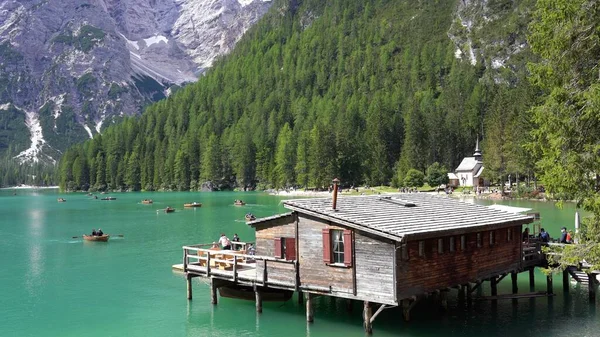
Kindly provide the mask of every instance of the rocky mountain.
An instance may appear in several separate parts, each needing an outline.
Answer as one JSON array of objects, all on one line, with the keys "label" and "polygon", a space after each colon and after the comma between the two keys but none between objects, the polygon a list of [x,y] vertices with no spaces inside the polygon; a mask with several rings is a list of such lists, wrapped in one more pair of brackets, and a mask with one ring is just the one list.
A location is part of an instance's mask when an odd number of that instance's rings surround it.
[{"label": "rocky mountain", "polygon": [[172,90],[187,82],[192,82],[210,66],[215,58],[230,51],[245,31],[265,13],[271,4],[269,0],[0,0],[0,153],[7,153],[25,162],[37,161],[54,162],[69,145],[95,136],[106,126],[126,116],[139,114],[145,105],[169,95]]}]

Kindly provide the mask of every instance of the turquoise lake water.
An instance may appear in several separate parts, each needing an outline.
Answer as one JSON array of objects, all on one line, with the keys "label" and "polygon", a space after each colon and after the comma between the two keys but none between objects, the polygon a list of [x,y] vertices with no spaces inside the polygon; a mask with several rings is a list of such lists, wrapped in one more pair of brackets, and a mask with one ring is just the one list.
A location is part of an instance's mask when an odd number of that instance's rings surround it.
[{"label": "turquoise lake water", "polygon": [[[316,299],[314,324],[306,324],[304,308],[294,299],[284,303],[265,302],[262,315],[255,312],[254,302],[221,298],[217,306],[210,305],[209,287],[199,279],[194,279],[194,300],[187,301],[184,276],[171,270],[171,264],[181,263],[182,245],[212,242],[223,232],[230,236],[237,232],[242,240],[253,241],[254,233],[243,221],[244,213],[251,212],[260,217],[286,212],[280,203],[282,198],[254,192],[185,193],[113,193],[114,201],[95,200],[84,193],[59,194],[57,190],[16,190],[1,190],[0,195],[0,317],[0,336],[346,336],[364,336],[361,316],[362,304],[355,301],[352,312],[347,311],[345,302],[323,297]],[[420,302],[412,312],[410,323],[403,322],[400,309],[385,310],[374,322],[374,336],[511,336],[600,336],[597,306],[588,302],[586,288],[572,283],[569,294],[563,294],[561,276],[557,275],[554,281],[555,296],[551,298],[520,299],[515,306],[509,299],[496,303],[476,301],[470,309],[459,303],[455,291],[449,295],[449,310],[442,311],[430,301]],[[513,201],[504,204],[532,208],[541,213],[543,226],[556,238],[562,225],[573,228],[575,208],[570,204],[560,211],[552,203]],[[105,233],[124,235],[111,238],[109,243],[83,242],[80,235],[100,227]],[[528,278],[524,272],[519,278],[520,292],[529,292]],[[194,201],[203,202],[202,208],[183,209],[182,204]],[[500,284],[499,293],[510,293],[510,277]],[[546,290],[545,278],[538,272],[536,290]],[[243,207],[233,206],[233,199],[242,199],[248,203]],[[175,213],[156,212],[167,206],[177,208]],[[140,201],[147,198],[155,200],[153,205],[143,205]],[[68,200],[64,203],[57,203],[58,196]],[[482,293],[490,292],[487,283]],[[493,202],[477,201],[488,205]]]}]

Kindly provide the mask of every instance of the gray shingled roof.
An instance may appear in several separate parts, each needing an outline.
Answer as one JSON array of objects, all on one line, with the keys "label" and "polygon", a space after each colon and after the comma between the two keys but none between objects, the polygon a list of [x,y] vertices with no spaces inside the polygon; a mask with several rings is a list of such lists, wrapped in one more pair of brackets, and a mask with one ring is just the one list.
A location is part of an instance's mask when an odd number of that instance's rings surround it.
[{"label": "gray shingled roof", "polygon": [[532,218],[525,215],[506,212],[479,205],[463,202],[443,196],[439,196],[419,193],[371,196],[338,196],[336,211],[332,210],[332,198],[314,198],[283,201],[284,207],[296,211],[340,224],[359,229],[398,241],[407,238],[411,239],[433,237],[441,235],[451,235],[466,232],[499,228],[528,223],[532,222]]}]

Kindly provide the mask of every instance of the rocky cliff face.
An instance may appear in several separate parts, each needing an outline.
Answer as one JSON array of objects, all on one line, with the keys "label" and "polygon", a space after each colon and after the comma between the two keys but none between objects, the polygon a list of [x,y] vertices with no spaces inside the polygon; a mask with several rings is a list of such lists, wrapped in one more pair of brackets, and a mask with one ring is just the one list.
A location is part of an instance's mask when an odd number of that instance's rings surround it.
[{"label": "rocky cliff face", "polygon": [[263,15],[271,4],[269,0],[0,0],[0,152],[8,151],[24,162],[42,160],[52,163],[68,145],[95,136],[107,125],[125,116],[139,114],[143,105],[166,96],[172,86],[194,81],[218,56],[229,51],[245,31]]}]

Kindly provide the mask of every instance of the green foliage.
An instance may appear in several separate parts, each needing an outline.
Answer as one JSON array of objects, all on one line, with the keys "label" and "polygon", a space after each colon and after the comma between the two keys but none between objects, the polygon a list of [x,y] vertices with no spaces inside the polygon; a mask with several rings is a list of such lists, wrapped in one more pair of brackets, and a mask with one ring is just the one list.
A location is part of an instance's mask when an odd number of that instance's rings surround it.
[{"label": "green foliage", "polygon": [[133,78],[135,85],[142,94],[150,98],[154,101],[158,101],[165,98],[163,90],[165,89],[163,85],[159,83],[152,78],[148,76],[144,75],[135,75]]},{"label": "green foliage", "polygon": [[13,152],[19,152],[29,147],[30,141],[29,137],[30,135],[29,131],[25,123],[25,113],[15,107],[11,104],[5,109],[0,109],[0,153]]},{"label": "green foliage", "polygon": [[565,248],[560,264],[579,262],[584,259],[593,265],[592,270],[600,267],[600,214],[600,162],[597,157],[600,150],[600,83],[597,66],[600,61],[600,2],[592,0],[538,0],[529,38],[533,51],[541,57],[540,62],[531,64],[532,80],[545,94],[544,101],[533,109],[533,120],[536,125],[529,148],[539,159],[536,164],[547,192],[556,195],[567,195],[576,200],[577,204],[594,215],[584,223],[583,234],[579,237],[580,244]]},{"label": "green foliage", "polygon": [[120,94],[127,92],[129,90],[125,87],[119,86],[118,84],[113,82],[110,87],[109,90],[108,94],[108,98],[115,100],[120,96]]},{"label": "green foliage", "polygon": [[417,188],[423,186],[425,182],[425,177],[424,173],[418,170],[414,169],[410,169],[407,173],[404,179],[404,185],[408,187],[412,187]]},{"label": "green foliage", "polygon": [[437,187],[443,184],[448,184],[449,180],[448,175],[448,169],[437,162],[435,162],[427,168],[426,174],[428,186]]},{"label": "green foliage", "polygon": [[[168,98],[148,107],[139,120],[126,119],[119,125],[108,127],[101,141],[91,140],[83,146],[86,152],[94,144],[105,156],[86,155],[90,170],[96,170],[96,188],[104,187],[103,178],[109,188],[134,188],[119,167],[127,167],[134,150],[133,141],[138,139],[139,147],[136,151],[140,163],[139,186],[144,189],[198,189],[208,181],[218,186],[241,187],[329,186],[332,178],[339,177],[344,185],[401,183],[410,167],[423,171],[435,161],[446,167],[455,167],[465,155],[470,155],[484,119],[487,107],[497,93],[496,86],[504,86],[509,91],[519,87],[519,79],[499,85],[488,79],[498,75],[480,65],[476,67],[455,57],[455,45],[447,38],[456,4],[451,1],[426,1],[418,4],[407,0],[335,0],[331,1],[309,0],[292,2],[276,0],[268,13],[245,34],[232,53],[222,58],[196,83],[180,89]],[[161,84],[147,77],[134,78],[137,89],[149,96],[161,96],[164,89]],[[511,19],[519,0],[502,9],[502,18]],[[495,34],[498,39],[520,34],[504,30]],[[515,74],[523,71],[515,67]]]},{"label": "green foliage", "polygon": [[83,25],[79,30],[77,35],[73,35],[72,31],[68,31],[62,34],[55,36],[51,41],[54,43],[58,43],[67,45],[75,47],[77,49],[87,53],[97,45],[102,42],[106,34],[101,29],[94,27],[90,25]]}]

